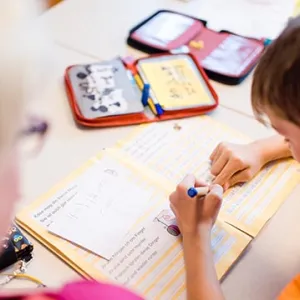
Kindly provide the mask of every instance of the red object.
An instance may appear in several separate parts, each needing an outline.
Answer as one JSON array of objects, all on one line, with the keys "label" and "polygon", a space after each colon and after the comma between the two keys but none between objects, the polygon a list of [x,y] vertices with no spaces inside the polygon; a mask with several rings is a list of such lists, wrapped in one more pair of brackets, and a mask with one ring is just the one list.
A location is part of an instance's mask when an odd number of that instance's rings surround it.
[{"label": "red object", "polygon": [[36,294],[26,295],[6,296],[0,297],[0,299],[7,300],[83,300],[81,299],[90,300],[104,299],[117,300],[142,300],[143,298],[125,288],[115,285],[106,283],[102,283],[94,281],[86,281],[86,280],[68,284],[60,290],[56,291],[46,291],[42,293],[37,292]]},{"label": "red object", "polygon": [[[75,121],[79,124],[86,127],[99,127],[97,128],[106,127],[110,127],[131,125],[138,124],[147,123],[177,119],[195,116],[203,114],[213,110],[218,106],[218,96],[209,82],[208,78],[206,74],[197,61],[193,55],[187,54],[192,58],[200,72],[215,102],[213,105],[203,107],[187,109],[172,111],[165,111],[163,115],[159,116],[155,116],[152,118],[147,117],[145,113],[138,113],[123,115],[104,117],[93,119],[86,119],[81,113],[76,102],[75,95],[68,73],[72,66],[67,68],[65,74],[65,84],[66,90],[68,97],[69,102]],[[136,65],[139,60],[134,60],[130,57],[125,57],[123,61],[125,65],[133,74],[137,74]],[[154,56],[173,55],[168,53],[166,54],[158,54]]]},{"label": "red object", "polygon": [[[127,43],[132,47],[148,53],[153,53],[168,52],[186,45],[199,63],[212,79],[228,84],[238,84],[247,76],[258,61],[265,49],[264,40],[258,40],[240,36],[223,31],[217,32],[206,27],[205,22],[183,14],[172,11],[165,10],[161,10],[152,15],[146,20],[139,24],[130,31]],[[172,41],[163,46],[156,43],[155,37],[152,37],[152,41],[149,37],[143,35],[145,31],[140,29],[149,27],[148,31],[152,32],[151,27],[154,19],[161,14],[180,15],[194,20],[191,26],[187,27],[183,33]],[[199,41],[204,45],[200,50],[190,46],[191,41],[198,43]],[[161,24],[163,29],[164,23]]]},{"label": "red object", "polygon": [[[172,49],[175,49],[181,46],[186,44],[190,41],[204,29],[205,29],[204,25],[199,21],[195,20],[193,24],[182,34],[175,40],[172,41],[165,46],[167,47],[163,47],[155,46],[159,49],[164,51],[168,51]],[[150,46],[154,45],[144,40],[143,36],[136,31],[131,35],[131,39],[132,38],[145,44]]]}]

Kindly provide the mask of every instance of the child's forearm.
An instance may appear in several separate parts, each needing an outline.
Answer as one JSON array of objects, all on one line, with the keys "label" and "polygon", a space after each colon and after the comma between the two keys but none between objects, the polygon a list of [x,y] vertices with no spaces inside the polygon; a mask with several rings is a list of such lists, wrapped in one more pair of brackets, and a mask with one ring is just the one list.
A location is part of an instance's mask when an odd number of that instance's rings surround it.
[{"label": "child's forearm", "polygon": [[252,143],[257,148],[261,155],[263,165],[274,160],[291,157],[292,155],[287,142],[286,143],[284,139],[281,135],[277,135],[268,138],[259,140]]},{"label": "child's forearm", "polygon": [[224,300],[219,281],[216,274],[211,246],[210,234],[210,230],[206,228],[201,228],[198,236],[192,235],[184,235],[183,240],[184,253],[186,268],[186,277],[187,299],[190,300]]}]

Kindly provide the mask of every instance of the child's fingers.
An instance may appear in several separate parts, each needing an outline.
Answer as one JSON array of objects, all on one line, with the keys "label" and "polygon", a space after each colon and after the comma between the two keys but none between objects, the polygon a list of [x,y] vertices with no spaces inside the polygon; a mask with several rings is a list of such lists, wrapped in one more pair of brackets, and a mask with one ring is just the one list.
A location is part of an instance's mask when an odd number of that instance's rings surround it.
[{"label": "child's fingers", "polygon": [[218,184],[223,186],[225,183],[229,181],[236,172],[237,171],[234,164],[232,164],[230,160],[229,160],[218,175],[216,177],[214,181],[215,184]]},{"label": "child's fingers", "polygon": [[214,224],[216,220],[218,215],[221,208],[222,203],[223,195],[224,190],[223,190],[222,186],[215,184],[211,186],[211,189],[209,193],[206,197],[205,200],[210,201],[208,202],[211,206],[211,213],[212,221]]},{"label": "child's fingers", "polygon": [[190,174],[186,175],[185,177],[178,186],[180,188],[187,188],[194,187],[196,182],[196,179],[194,175]]},{"label": "child's fingers", "polygon": [[196,179],[195,182],[195,187],[205,187],[209,185],[204,181],[204,180]]},{"label": "child's fingers", "polygon": [[217,149],[216,153],[214,155],[212,160],[210,161],[213,163],[219,160],[220,157],[225,153],[227,152],[225,150],[224,152],[223,146],[224,145],[220,144]]},{"label": "child's fingers", "polygon": [[219,153],[220,143],[213,151],[210,156],[210,160],[213,161],[215,160],[218,153],[218,151]]},{"label": "child's fingers", "polygon": [[228,161],[228,157],[226,153],[222,153],[219,158],[215,160],[212,164],[211,169],[211,174],[215,176],[219,175],[219,174],[223,169]]},{"label": "child's fingers", "polygon": [[209,201],[210,204],[215,205],[220,205],[222,203],[223,193],[224,190],[223,189],[219,184],[213,184],[210,189],[210,190],[205,199],[205,200]]},{"label": "child's fingers", "polygon": [[246,182],[250,180],[252,176],[249,168],[248,168],[234,174],[229,180],[229,185],[232,186],[237,185],[235,184]]},{"label": "child's fingers", "polygon": [[170,206],[171,204],[172,203],[173,203],[176,197],[176,192],[174,192],[169,196]]},{"label": "child's fingers", "polygon": [[231,185],[230,182],[227,182],[223,184],[223,187],[224,191],[228,190]]},{"label": "child's fingers", "polygon": [[170,208],[174,214],[175,216],[176,218],[177,216],[177,211],[175,207],[171,202],[170,204]]}]

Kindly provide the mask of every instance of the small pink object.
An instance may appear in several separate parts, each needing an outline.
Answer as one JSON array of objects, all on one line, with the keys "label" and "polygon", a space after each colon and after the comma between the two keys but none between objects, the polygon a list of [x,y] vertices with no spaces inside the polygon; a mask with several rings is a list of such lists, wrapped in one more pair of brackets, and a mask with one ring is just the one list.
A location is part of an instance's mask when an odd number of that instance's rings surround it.
[{"label": "small pink object", "polygon": [[[141,297],[126,289],[116,285],[104,283],[100,283],[95,281],[81,281],[79,282],[71,283],[62,288],[62,290],[58,292],[45,292],[44,294],[21,297],[19,299],[30,300],[51,300],[49,299],[58,300],[96,300],[100,299],[115,300],[144,300]],[[3,299],[11,299],[9,298],[0,298]],[[18,299],[17,297],[13,299]]]},{"label": "small pink object", "polygon": [[169,225],[167,228],[168,233],[169,233],[174,236],[176,236],[180,235],[180,231],[177,225]]},{"label": "small pink object", "polygon": [[72,283],[65,286],[60,295],[59,299],[64,300],[77,300],[81,299],[90,300],[102,299],[119,300],[119,299],[126,300],[140,300],[144,299],[140,297],[126,289],[115,285],[90,281],[83,281],[76,283]]}]

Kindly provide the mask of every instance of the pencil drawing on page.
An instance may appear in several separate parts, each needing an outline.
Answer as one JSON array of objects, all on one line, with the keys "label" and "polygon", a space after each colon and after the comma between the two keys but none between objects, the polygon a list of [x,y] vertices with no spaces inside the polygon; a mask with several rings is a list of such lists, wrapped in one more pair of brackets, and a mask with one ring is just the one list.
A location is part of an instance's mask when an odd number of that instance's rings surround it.
[{"label": "pencil drawing on page", "polygon": [[84,97],[92,101],[91,104],[91,111],[99,111],[103,113],[120,113],[126,111],[128,108],[128,104],[126,100],[123,96],[123,89],[116,89],[115,74],[119,69],[110,65],[96,65],[87,65],[85,68],[86,72],[80,72],[77,74],[77,78],[83,81],[79,85],[80,89],[85,93]]},{"label": "pencil drawing on page", "polygon": [[153,221],[162,224],[164,229],[166,229],[168,233],[174,236],[178,236],[180,233],[177,225],[175,216],[171,210],[167,209],[165,209],[160,212],[158,216],[157,215]]}]

